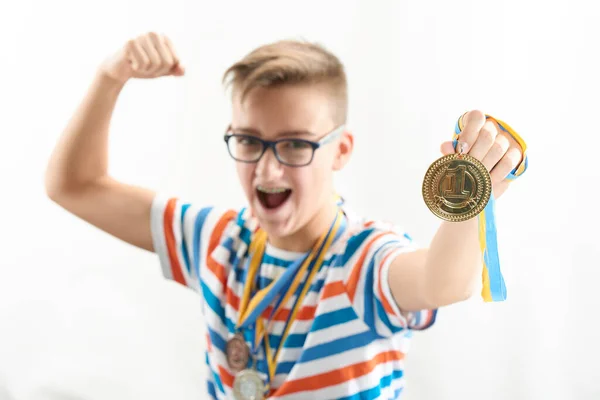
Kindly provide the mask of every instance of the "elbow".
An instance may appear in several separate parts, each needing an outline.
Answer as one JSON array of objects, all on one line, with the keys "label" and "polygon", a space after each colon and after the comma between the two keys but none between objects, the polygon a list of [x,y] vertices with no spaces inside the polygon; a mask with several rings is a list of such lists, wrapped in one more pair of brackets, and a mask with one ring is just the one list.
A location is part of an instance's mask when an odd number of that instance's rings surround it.
[{"label": "elbow", "polygon": [[50,168],[48,168],[45,173],[44,180],[45,192],[47,197],[54,202],[59,203],[61,199],[66,191],[64,182],[61,180],[57,173]]},{"label": "elbow", "polygon": [[434,305],[436,308],[462,302],[471,298],[476,293],[476,287],[472,281],[467,282],[453,281],[447,282],[435,282],[435,284],[429,286],[426,291],[428,294],[428,303]]}]

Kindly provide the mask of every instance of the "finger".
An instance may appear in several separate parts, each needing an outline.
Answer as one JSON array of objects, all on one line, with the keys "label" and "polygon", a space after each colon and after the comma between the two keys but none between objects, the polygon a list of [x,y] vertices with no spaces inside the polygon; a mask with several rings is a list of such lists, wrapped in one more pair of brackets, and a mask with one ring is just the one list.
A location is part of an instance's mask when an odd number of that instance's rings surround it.
[{"label": "finger", "polygon": [[493,121],[486,121],[482,128],[480,130],[469,152],[469,155],[481,161],[488,152],[494,143],[497,135],[498,134],[498,130]]},{"label": "finger", "polygon": [[474,110],[469,112],[463,117],[464,125],[463,129],[458,138],[459,141],[467,143],[469,149],[472,147],[476,140],[479,132],[484,125],[486,121],[485,114],[478,110]]},{"label": "finger", "polygon": [[185,73],[185,68],[179,65],[175,65],[173,69],[169,72],[173,75],[176,76],[183,76]]},{"label": "finger", "polygon": [[132,64],[132,69],[135,71],[142,71],[146,69],[150,63],[150,60],[143,50],[140,44],[136,40],[132,40],[128,42],[128,56]]},{"label": "finger", "polygon": [[501,182],[508,176],[511,171],[517,167],[521,160],[522,155],[520,149],[516,147],[511,147],[497,164],[493,168],[490,173],[493,184]]},{"label": "finger", "polygon": [[157,70],[161,67],[161,59],[157,51],[154,47],[152,40],[149,35],[145,35],[140,38],[139,42],[143,50],[146,54],[150,60],[150,64],[146,71],[146,72],[151,73],[155,72]]},{"label": "finger", "polygon": [[455,153],[455,150],[452,141],[448,141],[443,143],[442,143],[440,147],[440,150],[443,155],[447,155]]},{"label": "finger", "polygon": [[501,196],[506,190],[510,184],[511,181],[505,179],[505,180],[502,181],[494,185],[493,192],[495,198],[497,198]]},{"label": "finger", "polygon": [[169,71],[174,66],[174,61],[170,51],[166,46],[164,42],[164,38],[156,34],[150,34],[149,36],[151,41],[161,60],[161,67],[156,71],[163,74]]},{"label": "finger", "polygon": [[501,135],[497,135],[494,142],[486,154],[481,161],[484,165],[488,171],[491,171],[497,163],[501,160],[508,150],[510,146],[510,142],[505,136]]},{"label": "finger", "polygon": [[174,64],[172,69],[171,72],[173,75],[183,75],[185,71],[185,68],[181,65],[181,61],[179,56],[175,49],[173,44],[169,38],[168,37],[164,37],[164,43],[171,55],[173,59]]}]

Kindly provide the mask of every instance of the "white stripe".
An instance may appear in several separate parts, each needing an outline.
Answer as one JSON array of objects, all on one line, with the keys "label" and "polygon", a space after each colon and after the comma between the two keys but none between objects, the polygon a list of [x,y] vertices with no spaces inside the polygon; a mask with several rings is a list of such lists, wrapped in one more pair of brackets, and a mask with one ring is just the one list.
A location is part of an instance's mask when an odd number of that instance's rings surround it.
[{"label": "white stripe", "polygon": [[163,223],[166,206],[166,200],[157,195],[153,200],[151,208],[151,232],[152,234],[154,251],[158,255],[163,274],[168,279],[173,279],[170,262],[167,249]]}]

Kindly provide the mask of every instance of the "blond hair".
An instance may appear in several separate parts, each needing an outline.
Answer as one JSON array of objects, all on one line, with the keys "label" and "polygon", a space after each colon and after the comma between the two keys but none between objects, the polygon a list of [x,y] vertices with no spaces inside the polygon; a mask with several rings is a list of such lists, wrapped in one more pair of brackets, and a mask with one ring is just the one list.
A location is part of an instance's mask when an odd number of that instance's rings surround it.
[{"label": "blond hair", "polygon": [[254,87],[275,87],[284,85],[307,84],[321,85],[329,90],[333,100],[335,113],[333,117],[337,124],[346,123],[348,103],[346,74],[343,65],[336,56],[319,44],[296,40],[283,40],[259,47],[254,50],[228,68],[223,76],[223,83],[227,86],[232,85],[233,93],[241,96],[241,102]]}]

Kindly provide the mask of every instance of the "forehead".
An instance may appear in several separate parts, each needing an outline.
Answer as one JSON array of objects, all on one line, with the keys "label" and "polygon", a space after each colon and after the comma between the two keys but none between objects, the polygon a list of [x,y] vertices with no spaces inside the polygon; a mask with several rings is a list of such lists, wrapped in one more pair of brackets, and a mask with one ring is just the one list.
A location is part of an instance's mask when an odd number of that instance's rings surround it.
[{"label": "forehead", "polygon": [[334,128],[334,122],[332,118],[331,99],[324,88],[314,85],[285,85],[277,87],[265,88],[259,87],[251,90],[241,103],[239,95],[234,95],[232,107],[232,128],[249,128],[266,137],[275,137],[279,132],[292,131],[308,131],[320,135]]}]

